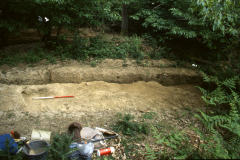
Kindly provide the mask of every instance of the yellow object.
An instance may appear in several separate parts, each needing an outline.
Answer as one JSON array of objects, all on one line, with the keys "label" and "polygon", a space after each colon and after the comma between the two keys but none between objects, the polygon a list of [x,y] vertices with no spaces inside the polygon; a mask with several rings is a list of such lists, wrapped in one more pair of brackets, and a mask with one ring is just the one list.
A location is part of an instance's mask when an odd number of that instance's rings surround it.
[{"label": "yellow object", "polygon": [[17,142],[21,141],[21,139],[14,139],[15,142]]}]

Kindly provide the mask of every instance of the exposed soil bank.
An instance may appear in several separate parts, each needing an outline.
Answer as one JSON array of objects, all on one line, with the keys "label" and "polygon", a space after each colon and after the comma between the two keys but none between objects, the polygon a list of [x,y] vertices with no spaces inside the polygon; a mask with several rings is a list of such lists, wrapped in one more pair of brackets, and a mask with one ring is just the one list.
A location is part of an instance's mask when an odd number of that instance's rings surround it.
[{"label": "exposed soil bank", "polygon": [[[202,77],[196,71],[188,69],[180,68],[166,68],[146,67],[140,67],[136,65],[131,64],[130,62],[126,63],[121,60],[111,60],[107,59],[97,66],[93,68],[88,65],[81,65],[75,61],[71,66],[61,65],[63,64],[49,65],[42,65],[35,67],[27,67],[21,68],[17,67],[6,71],[2,69],[0,73],[0,83],[6,84],[29,85],[33,85],[53,83],[76,83],[98,81],[102,81],[112,83],[131,83],[139,81],[155,81],[163,85],[168,86],[176,85],[197,83],[202,81]],[[124,63],[127,67],[123,67]],[[164,63],[164,61],[161,62]]]}]

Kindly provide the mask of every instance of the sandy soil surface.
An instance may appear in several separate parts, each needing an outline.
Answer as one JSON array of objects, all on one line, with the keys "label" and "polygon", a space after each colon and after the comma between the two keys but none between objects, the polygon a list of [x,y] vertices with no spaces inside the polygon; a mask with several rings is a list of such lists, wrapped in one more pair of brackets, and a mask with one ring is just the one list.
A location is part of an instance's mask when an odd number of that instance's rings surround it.
[{"label": "sandy soil surface", "polygon": [[[155,112],[162,109],[167,109],[174,110],[189,106],[193,107],[198,106],[201,99],[198,92],[191,92],[175,87],[166,87],[154,81],[146,82],[141,81],[129,84],[123,84],[109,83],[101,81],[97,81],[93,82],[84,82],[79,84],[63,83],[62,84],[56,83],[44,85],[10,85],[0,84],[0,95],[1,99],[0,106],[0,111],[15,110],[31,112],[64,111],[62,112],[68,111],[73,112],[77,111],[92,112],[99,112],[107,110],[112,110],[118,112],[124,111],[126,108],[130,109],[147,110],[151,110]],[[40,97],[63,96],[65,95],[74,95],[74,98],[48,99],[34,100],[33,97]]]}]

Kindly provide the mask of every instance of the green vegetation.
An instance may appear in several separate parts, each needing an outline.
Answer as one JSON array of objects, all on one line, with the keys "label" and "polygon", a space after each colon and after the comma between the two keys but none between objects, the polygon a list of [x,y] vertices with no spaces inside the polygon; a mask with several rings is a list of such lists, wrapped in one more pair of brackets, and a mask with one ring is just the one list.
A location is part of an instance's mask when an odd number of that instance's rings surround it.
[{"label": "green vegetation", "polygon": [[57,53],[63,55],[68,58],[76,59],[81,60],[85,60],[90,57],[99,58],[103,58],[122,59],[126,59],[127,57],[139,59],[143,59],[145,55],[141,50],[141,41],[140,37],[136,36],[130,37],[123,37],[125,38],[119,37],[114,37],[106,40],[103,36],[91,37],[90,36],[89,40],[83,38],[77,34],[76,34],[72,37],[73,39],[73,43],[71,44],[66,45],[65,47],[60,47],[62,46],[57,47]]},{"label": "green vegetation", "polygon": [[93,61],[93,62],[90,63],[90,64],[92,67],[96,67],[97,65],[97,63]]},{"label": "green vegetation", "polygon": [[127,114],[123,115],[122,113],[118,113],[117,116],[118,116],[118,120],[116,124],[111,127],[117,132],[121,131],[123,135],[129,135],[133,136],[137,133],[142,133],[147,134],[148,132],[148,128],[146,124],[140,124],[136,122],[132,121],[134,120],[134,116],[130,114]]},{"label": "green vegetation", "polygon": [[51,138],[51,146],[47,149],[49,150],[48,159],[50,160],[61,159],[63,160],[68,159],[69,154],[70,154],[77,150],[76,148],[71,148],[69,147],[71,143],[73,143],[72,137],[74,136],[69,136],[67,132],[65,133],[53,133],[52,137]]},{"label": "green vegetation", "polygon": [[130,17],[133,18],[135,23],[140,23],[147,28],[146,30],[145,36],[152,39],[152,44],[163,45],[171,49],[171,54],[168,53],[161,55],[165,58],[176,60],[187,61],[191,63],[198,64],[200,70],[209,75],[217,76],[223,80],[237,74],[239,70],[239,54],[237,51],[239,44],[238,36],[239,30],[239,22],[237,17],[239,16],[239,1],[234,1],[222,0],[218,1],[202,0],[175,0],[177,1],[169,0],[156,0],[152,1],[143,1],[139,3],[141,10],[132,14]]},{"label": "green vegetation", "polygon": [[25,63],[29,64],[36,63],[44,59],[46,59],[48,63],[56,63],[56,56],[55,58],[54,54],[47,52],[49,51],[44,51],[42,48],[38,47],[34,48],[36,49],[30,50],[26,53],[22,55],[15,53],[5,53],[1,55],[0,65],[6,64],[12,66],[16,66],[20,63]]},{"label": "green vegetation", "polygon": [[[65,43],[61,43],[61,45],[56,45],[55,48],[56,48],[54,52],[49,51],[38,46],[24,54],[20,54],[16,52],[10,54],[8,53],[2,53],[0,61],[0,65],[7,64],[11,66],[15,66],[21,63],[25,63],[29,64],[36,63],[42,60],[47,59],[46,63],[56,63],[57,59],[63,61],[67,59],[86,60],[91,57],[100,59],[107,58],[117,59],[121,59],[125,60],[127,57],[136,59],[139,64],[144,58],[150,54],[149,52],[143,52],[142,45],[147,45],[142,42],[142,38],[135,35],[132,37],[121,37],[119,36],[111,37],[107,39],[102,36],[98,36],[93,38],[86,39],[82,38],[79,34],[75,34],[69,38],[72,38],[73,42],[69,44]],[[160,53],[164,50],[158,52],[158,54],[162,54]],[[96,64],[91,65],[93,68]],[[95,61],[90,63],[96,63]]]}]

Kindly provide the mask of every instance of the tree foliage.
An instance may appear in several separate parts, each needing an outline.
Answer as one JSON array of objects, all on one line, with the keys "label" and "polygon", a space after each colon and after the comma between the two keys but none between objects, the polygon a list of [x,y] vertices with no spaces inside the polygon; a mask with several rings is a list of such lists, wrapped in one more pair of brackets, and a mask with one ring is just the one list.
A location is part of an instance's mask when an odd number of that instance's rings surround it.
[{"label": "tree foliage", "polygon": [[[110,8],[112,4],[108,3],[102,3],[105,1],[100,1],[90,0],[86,1],[70,0],[34,0],[36,1],[28,0],[11,0],[9,1],[1,1],[0,6],[3,13],[1,19],[0,28],[12,33],[13,32],[18,32],[22,29],[33,28],[38,28],[41,33],[45,33],[49,31],[49,26],[60,27],[64,27],[72,31],[77,29],[81,25],[85,23],[92,25],[99,25],[103,18],[112,20],[115,19],[119,19],[120,15],[116,12],[112,12]],[[50,18],[49,25],[40,25],[38,20],[38,16]]]},{"label": "tree foliage", "polygon": [[180,37],[188,39],[197,38],[201,42],[214,51],[217,52],[215,59],[224,58],[223,54],[231,48],[236,46],[236,44],[239,32],[239,22],[238,18],[240,5],[239,0],[173,0],[156,0],[152,1],[141,1],[143,6],[137,14],[130,16],[136,20],[144,19],[142,25],[148,28],[152,28],[153,31],[158,33],[158,38],[160,42],[164,42],[175,39]]}]

